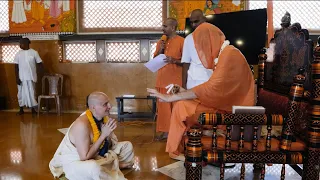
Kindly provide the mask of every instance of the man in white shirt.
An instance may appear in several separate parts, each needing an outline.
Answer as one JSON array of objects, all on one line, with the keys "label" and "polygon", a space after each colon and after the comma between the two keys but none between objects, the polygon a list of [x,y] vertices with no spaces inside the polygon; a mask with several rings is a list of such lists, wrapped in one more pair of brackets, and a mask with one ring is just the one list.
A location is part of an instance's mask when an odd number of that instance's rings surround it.
[{"label": "man in white shirt", "polygon": [[[205,68],[200,60],[197,52],[195,46],[193,38],[192,33],[185,38],[182,57],[181,62],[184,63],[183,66],[183,76],[182,74],[183,82],[183,87],[187,89],[190,89],[207,81],[211,76],[213,71],[210,69]],[[190,18],[190,22],[193,29],[196,29],[199,25],[203,23],[207,20],[203,13],[200,9],[197,9],[192,11]]]},{"label": "man in white shirt", "polygon": [[29,47],[30,41],[28,38],[22,38],[20,41],[20,46],[21,50],[16,54],[14,59],[15,67],[16,81],[18,88],[18,101],[20,109],[20,111],[16,114],[20,115],[24,113],[23,108],[25,106],[31,108],[32,112],[32,114],[36,114],[35,107],[38,105],[35,96],[35,84],[37,81],[37,73],[36,64],[40,64],[40,69],[43,70],[43,66],[42,61],[37,51],[34,50]]}]

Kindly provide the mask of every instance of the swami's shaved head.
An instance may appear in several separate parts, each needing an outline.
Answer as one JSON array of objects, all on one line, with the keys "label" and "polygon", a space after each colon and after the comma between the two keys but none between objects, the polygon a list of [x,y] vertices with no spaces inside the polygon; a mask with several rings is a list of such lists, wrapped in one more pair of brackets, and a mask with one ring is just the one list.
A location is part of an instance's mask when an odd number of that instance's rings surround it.
[{"label": "swami's shaved head", "polygon": [[196,9],[192,11],[190,17],[205,17],[203,11],[199,9]]},{"label": "swami's shaved head", "polygon": [[93,92],[88,96],[87,97],[87,105],[89,109],[92,113],[94,117],[101,120],[103,117],[111,115],[110,114],[110,110],[112,107],[109,101],[109,99],[107,95],[105,93],[101,92]]},{"label": "swami's shaved head", "polygon": [[174,18],[167,18],[168,25],[171,25],[176,31],[178,24],[178,23],[176,19]]},{"label": "swami's shaved head", "polygon": [[175,35],[176,33],[176,31],[178,24],[177,20],[173,18],[167,18],[163,24],[162,26],[162,30],[165,35],[169,37],[171,37]]},{"label": "swami's shaved head", "polygon": [[91,109],[93,106],[101,104],[104,99],[108,99],[108,97],[105,93],[101,92],[93,92],[87,97],[88,107]]},{"label": "swami's shaved head", "polygon": [[203,11],[199,9],[196,9],[192,11],[190,17],[190,22],[193,29],[195,29],[201,24],[207,20],[205,16],[204,15]]}]

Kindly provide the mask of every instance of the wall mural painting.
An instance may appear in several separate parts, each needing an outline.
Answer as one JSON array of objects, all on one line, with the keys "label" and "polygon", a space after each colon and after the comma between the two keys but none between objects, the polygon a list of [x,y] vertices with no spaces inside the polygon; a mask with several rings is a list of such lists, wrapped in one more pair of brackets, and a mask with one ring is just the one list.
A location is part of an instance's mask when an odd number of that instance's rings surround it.
[{"label": "wall mural painting", "polygon": [[179,25],[178,29],[180,30],[184,30],[185,26],[185,18],[189,17],[190,13],[195,9],[201,9],[206,15],[210,15],[228,12],[240,11],[245,9],[245,1],[243,0],[170,0],[169,7],[169,16],[178,20]]},{"label": "wall mural painting", "polygon": [[9,2],[9,19],[10,33],[32,33],[55,32],[76,32],[76,12],[75,10],[76,4],[75,0],[14,0]]}]

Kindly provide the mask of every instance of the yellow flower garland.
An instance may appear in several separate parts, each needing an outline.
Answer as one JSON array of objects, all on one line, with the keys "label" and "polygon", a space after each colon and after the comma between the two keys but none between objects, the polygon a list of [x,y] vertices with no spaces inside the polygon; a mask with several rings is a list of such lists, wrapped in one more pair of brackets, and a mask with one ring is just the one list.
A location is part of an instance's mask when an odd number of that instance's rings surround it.
[{"label": "yellow flower garland", "polygon": [[[89,120],[93,133],[93,143],[95,143],[98,139],[99,138],[101,133],[100,132],[97,125],[94,120],[93,116],[90,110],[88,110],[90,109],[86,110],[86,114]],[[104,116],[103,123],[107,123],[109,119],[107,116],[105,118]],[[104,140],[100,147],[100,150],[104,145],[105,141]]]}]

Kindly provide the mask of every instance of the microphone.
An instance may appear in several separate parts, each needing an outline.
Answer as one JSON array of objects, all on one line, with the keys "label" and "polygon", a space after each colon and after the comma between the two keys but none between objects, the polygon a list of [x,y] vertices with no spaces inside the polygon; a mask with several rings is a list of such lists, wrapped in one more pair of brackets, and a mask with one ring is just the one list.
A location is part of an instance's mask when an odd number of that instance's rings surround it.
[{"label": "microphone", "polygon": [[[165,44],[166,44],[167,38],[167,36],[166,35],[162,35],[161,39],[160,40]],[[160,54],[164,54],[164,52],[165,46],[164,49],[163,48],[160,52]]]},{"label": "microphone", "polygon": [[162,35],[161,40],[165,42],[166,40],[167,42],[167,36],[166,35]]}]

